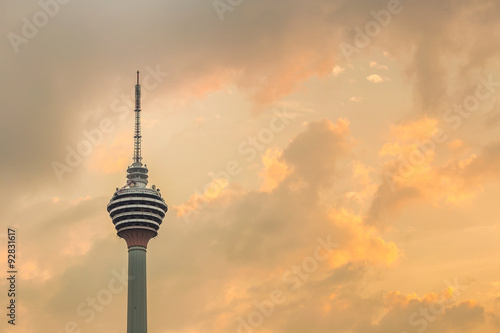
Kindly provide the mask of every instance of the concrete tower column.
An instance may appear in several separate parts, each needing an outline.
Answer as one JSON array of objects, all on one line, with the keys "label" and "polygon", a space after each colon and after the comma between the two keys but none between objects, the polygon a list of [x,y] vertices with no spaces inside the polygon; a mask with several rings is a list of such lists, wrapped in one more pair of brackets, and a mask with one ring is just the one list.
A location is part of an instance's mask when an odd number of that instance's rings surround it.
[{"label": "concrete tower column", "polygon": [[147,333],[147,298],[146,267],[146,248],[139,246],[131,246],[128,250],[128,273],[129,277],[128,286],[128,304],[127,327],[127,333]]}]

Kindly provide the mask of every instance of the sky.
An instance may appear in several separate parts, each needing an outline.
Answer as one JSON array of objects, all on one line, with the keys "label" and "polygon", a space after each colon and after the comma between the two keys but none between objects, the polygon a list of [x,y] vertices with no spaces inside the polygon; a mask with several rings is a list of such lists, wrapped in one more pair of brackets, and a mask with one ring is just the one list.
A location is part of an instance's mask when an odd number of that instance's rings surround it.
[{"label": "sky", "polygon": [[[72,0],[6,1],[0,2],[0,83],[2,200],[0,304],[2,308],[1,332],[51,333],[126,332],[127,245],[117,235],[105,208],[116,188],[125,185],[126,169],[133,157],[133,93],[137,70],[141,71],[143,160],[148,165],[151,185],[157,185],[170,208],[156,237],[148,245],[148,331],[164,333],[393,333],[491,333],[500,331],[500,205],[500,104],[500,2],[493,0],[252,0],[86,1]],[[7,228],[16,231],[16,325],[8,324]]]}]

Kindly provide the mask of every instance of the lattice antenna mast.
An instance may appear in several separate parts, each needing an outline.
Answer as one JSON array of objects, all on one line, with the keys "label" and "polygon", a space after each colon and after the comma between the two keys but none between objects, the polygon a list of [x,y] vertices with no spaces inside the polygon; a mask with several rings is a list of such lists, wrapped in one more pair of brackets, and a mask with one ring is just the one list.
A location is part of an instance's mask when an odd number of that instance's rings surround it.
[{"label": "lattice antenna mast", "polygon": [[134,146],[134,158],[133,156],[134,163],[141,163],[142,158],[141,155],[141,129],[140,116],[141,108],[140,104],[141,94],[141,87],[139,81],[139,71],[137,71],[137,83],[135,87],[135,123]]}]

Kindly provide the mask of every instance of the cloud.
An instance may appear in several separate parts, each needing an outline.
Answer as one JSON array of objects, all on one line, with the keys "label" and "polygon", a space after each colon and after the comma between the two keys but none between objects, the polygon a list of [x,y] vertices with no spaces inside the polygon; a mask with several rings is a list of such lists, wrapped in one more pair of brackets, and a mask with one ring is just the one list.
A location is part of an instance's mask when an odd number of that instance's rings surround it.
[{"label": "cloud", "polygon": [[[233,195],[229,192],[210,201],[196,214],[192,214],[190,224],[174,226],[173,234],[189,237],[189,241],[181,238],[169,245],[175,248],[177,242],[184,244],[183,261],[173,258],[164,258],[171,263],[175,278],[166,272],[161,293],[169,294],[176,306],[168,309],[173,312],[171,320],[162,324],[163,329],[187,329],[186,321],[191,321],[191,327],[208,327],[209,331],[231,330],[236,328],[238,317],[245,318],[252,310],[254,300],[260,301],[268,297],[273,288],[281,288],[287,295],[285,304],[275,307],[279,314],[286,309],[300,315],[300,300],[305,301],[311,291],[317,300],[324,297],[319,288],[320,284],[329,284],[332,278],[340,279],[348,266],[356,270],[367,264],[386,266],[393,264],[400,258],[400,252],[396,245],[383,239],[376,230],[363,224],[362,218],[348,211],[325,205],[322,195],[313,195],[312,189],[326,195],[334,184],[336,166],[347,157],[353,145],[348,122],[340,118],[335,122],[325,120],[308,124],[307,129],[301,133],[281,152],[274,149],[267,150],[262,157],[265,166],[262,175],[272,183],[271,190],[266,187],[256,190],[245,190]],[[283,281],[283,274],[313,254],[318,237],[331,240],[340,244],[325,262],[318,263],[317,268],[300,286],[298,293],[288,291],[293,284]],[[194,281],[181,283],[200,300],[194,308],[191,298],[170,290],[172,283],[180,284],[185,269],[194,269],[193,264],[185,265],[186,258],[190,262],[197,262],[198,275]],[[289,326],[278,313],[266,322],[266,326],[279,330]],[[366,167],[357,165],[355,175],[356,181],[365,182],[367,175]],[[205,318],[196,323],[182,315],[189,308],[193,315]],[[206,308],[201,304],[213,304],[213,316],[206,317]],[[253,283],[245,277],[251,266]],[[346,300],[340,300],[346,307],[350,309],[351,303]],[[310,313],[309,318],[315,318],[316,314]]]},{"label": "cloud", "polygon": [[266,192],[272,192],[287,176],[290,172],[286,164],[280,161],[282,153],[279,149],[275,148],[269,148],[261,158],[264,165],[264,169],[260,172],[260,176],[263,181],[261,187],[261,191]]},{"label": "cloud", "polygon": [[467,332],[494,332],[497,328],[494,315],[486,312],[484,308],[479,305],[473,300],[457,301],[457,295],[453,295],[453,291],[446,290],[439,294],[430,293],[421,298],[411,295],[404,296],[398,293],[391,293],[387,294],[385,300],[386,312],[377,323],[363,324],[359,325],[353,332],[374,333],[394,331],[399,332],[410,332],[414,331],[434,333],[435,332],[448,332],[452,333]]},{"label": "cloud", "polygon": [[226,188],[228,187],[229,183],[225,178],[214,178],[207,184],[203,193],[196,193],[192,194],[190,198],[185,202],[180,205],[174,206],[173,207],[177,212],[177,216],[180,217],[188,215],[195,213],[199,214],[198,210],[203,209],[207,203],[216,199],[227,192]]},{"label": "cloud", "polygon": [[380,64],[375,61],[371,61],[370,64],[370,68],[381,69],[386,70],[390,69],[385,65]]},{"label": "cloud", "polygon": [[345,68],[342,67],[338,65],[336,65],[332,70],[332,74],[335,76],[339,76],[341,73],[345,71]]},{"label": "cloud", "polygon": [[292,178],[297,181],[303,180],[313,188],[323,188],[331,185],[331,182],[334,176],[332,172],[337,161],[348,153],[354,142],[350,136],[349,123],[347,119],[339,119],[335,124],[327,120],[309,124],[309,130],[298,136],[291,144],[289,148],[284,151],[283,156],[287,162],[296,170]]},{"label": "cloud", "polygon": [[383,221],[397,213],[404,207],[421,200],[431,203],[435,206],[442,206],[459,205],[480,193],[488,182],[498,178],[499,155],[498,144],[490,144],[475,154],[462,140],[452,138],[450,134],[444,133],[438,120],[424,116],[413,121],[392,127],[389,142],[385,143],[378,153],[381,157],[391,157],[384,165],[381,175],[381,182],[374,196],[366,221],[380,226],[387,225]]},{"label": "cloud", "polygon": [[385,82],[390,80],[387,78],[381,77],[381,76],[377,74],[373,74],[365,78],[370,82],[375,83],[380,83]]}]

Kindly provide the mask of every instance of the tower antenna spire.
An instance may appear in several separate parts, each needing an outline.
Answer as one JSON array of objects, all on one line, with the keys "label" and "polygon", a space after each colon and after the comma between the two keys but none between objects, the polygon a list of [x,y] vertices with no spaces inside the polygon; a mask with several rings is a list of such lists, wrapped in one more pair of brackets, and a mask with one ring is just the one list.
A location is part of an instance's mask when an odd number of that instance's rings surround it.
[{"label": "tower antenna spire", "polygon": [[137,83],[135,87],[135,122],[134,145],[134,155],[133,159],[134,163],[142,164],[141,161],[142,160],[141,153],[141,125],[140,120],[141,122],[140,116],[141,108],[140,104],[141,94],[141,88],[139,78],[139,71],[137,71]]}]

